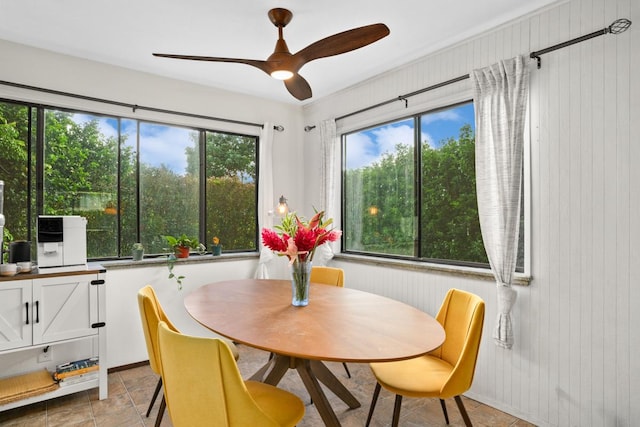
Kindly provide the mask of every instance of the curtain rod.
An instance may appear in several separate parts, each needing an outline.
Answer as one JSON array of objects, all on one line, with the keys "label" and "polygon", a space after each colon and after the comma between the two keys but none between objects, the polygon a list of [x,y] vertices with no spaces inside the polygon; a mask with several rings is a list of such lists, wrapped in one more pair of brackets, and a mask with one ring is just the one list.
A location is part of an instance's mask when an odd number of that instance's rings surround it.
[{"label": "curtain rod", "polygon": [[[176,111],[132,104],[116,101],[82,95],[61,91],[5,81],[0,80],[0,84],[13,87],[37,91],[46,93],[102,103],[124,107],[131,108],[134,113],[138,110],[142,110],[161,113],[211,120],[236,124],[264,128],[263,124],[254,123],[197,114]],[[275,125],[274,129],[278,131],[282,131],[285,129],[280,125]]]},{"label": "curtain rod", "polygon": [[[627,19],[624,18],[616,20],[609,26],[584,36],[578,37],[562,43],[537,51],[531,52],[529,57],[537,60],[538,69],[541,67],[541,55],[602,35],[609,33],[617,35],[625,31],[630,27],[632,22]],[[408,105],[407,98],[451,84],[470,78],[469,73],[461,76],[403,95],[370,106],[336,118],[335,121],[338,121],[397,101],[405,101],[405,109]],[[305,126],[304,130],[307,132],[315,128],[315,126]]]}]

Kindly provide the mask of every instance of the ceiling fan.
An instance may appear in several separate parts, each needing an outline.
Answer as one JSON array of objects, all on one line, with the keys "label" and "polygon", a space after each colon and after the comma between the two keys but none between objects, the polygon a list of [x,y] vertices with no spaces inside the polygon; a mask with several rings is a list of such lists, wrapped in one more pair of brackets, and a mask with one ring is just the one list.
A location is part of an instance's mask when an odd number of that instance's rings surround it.
[{"label": "ceiling fan", "polygon": [[291,21],[293,14],[289,10],[281,8],[274,8],[269,11],[268,15],[271,21],[278,29],[278,39],[273,53],[265,60],[261,60],[200,56],[154,53],[153,55],[159,57],[216,62],[225,62],[246,64],[257,68],[277,79],[283,80],[288,91],[299,100],[304,100],[312,97],[312,92],[308,82],[297,72],[307,63],[316,59],[333,56],[355,50],[370,44],[388,35],[390,31],[386,25],[381,23],[364,26],[338,33],[315,42],[292,55],[283,37],[283,28]]}]

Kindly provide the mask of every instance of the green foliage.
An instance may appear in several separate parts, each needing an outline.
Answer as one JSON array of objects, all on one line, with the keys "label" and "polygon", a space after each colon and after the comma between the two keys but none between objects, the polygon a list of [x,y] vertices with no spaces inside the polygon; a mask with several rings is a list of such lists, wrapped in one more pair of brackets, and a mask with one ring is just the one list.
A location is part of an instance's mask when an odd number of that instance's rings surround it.
[{"label": "green foliage", "polygon": [[185,277],[184,275],[176,275],[173,270],[174,270],[175,264],[177,260],[175,255],[174,254],[170,254],[167,258],[167,265],[169,273],[168,278],[171,279],[175,279],[176,282],[179,290],[182,290],[182,286],[183,284],[182,282]]},{"label": "green foliage", "polygon": [[409,256],[414,255],[414,229],[415,201],[414,164],[413,149],[407,145],[397,144],[394,153],[386,153],[380,162],[367,167],[346,172],[346,224],[360,224],[357,228],[345,228],[347,248],[359,251]]},{"label": "green foliage", "polygon": [[[246,136],[206,131],[206,155],[205,162],[208,176],[236,178],[243,176],[256,177],[256,150],[255,137],[248,137]],[[186,149],[187,159],[187,173],[197,175],[200,162],[198,150],[190,147]],[[199,134],[192,134],[191,137],[197,143],[193,146],[198,148],[197,139]]]},{"label": "green foliage", "polygon": [[26,239],[28,219],[26,214],[28,205],[30,201],[28,195],[28,145],[29,109],[20,105],[8,103],[0,103],[0,180],[4,180],[4,214],[6,221],[6,227],[10,228],[17,239]]},{"label": "green foliage", "polygon": [[464,261],[484,263],[488,262],[481,235],[477,207],[475,169],[475,138],[470,125],[464,125],[460,130],[458,140],[451,138],[445,142],[440,149],[432,149],[425,143],[422,150],[423,176],[422,201],[423,216],[421,225],[422,231],[421,251],[424,257],[435,259]]}]

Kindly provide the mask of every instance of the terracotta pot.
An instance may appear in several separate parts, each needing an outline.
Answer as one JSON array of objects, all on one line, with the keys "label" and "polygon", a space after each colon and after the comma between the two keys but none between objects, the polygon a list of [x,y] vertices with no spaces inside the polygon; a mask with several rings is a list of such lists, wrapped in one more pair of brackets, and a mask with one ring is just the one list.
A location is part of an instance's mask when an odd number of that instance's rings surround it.
[{"label": "terracotta pot", "polygon": [[182,246],[178,246],[175,251],[176,257],[179,258],[188,258],[189,256],[190,248],[188,247]]}]

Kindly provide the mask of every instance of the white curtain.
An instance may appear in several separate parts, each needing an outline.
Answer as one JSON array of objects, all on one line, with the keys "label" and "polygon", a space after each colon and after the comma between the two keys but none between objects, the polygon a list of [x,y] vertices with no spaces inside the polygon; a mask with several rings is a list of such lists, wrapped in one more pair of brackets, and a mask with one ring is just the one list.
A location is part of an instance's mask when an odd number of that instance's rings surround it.
[{"label": "white curtain", "polygon": [[[325,218],[333,218],[335,224],[338,219],[339,213],[339,190],[338,192],[339,180],[337,174],[339,167],[339,140],[336,129],[336,124],[334,119],[329,119],[321,122],[319,126],[322,152],[321,179],[321,187],[322,203],[324,204]],[[330,242],[323,245],[318,248],[314,257],[314,264],[319,265],[325,265],[333,256],[334,252],[338,247],[338,242]]]},{"label": "white curtain", "polygon": [[524,137],[528,91],[528,70],[523,55],[472,72],[476,126],[476,183],[480,224],[486,252],[496,281],[497,290],[498,314],[493,336],[497,345],[510,350],[514,342],[511,318],[511,308],[515,302],[517,293],[512,287],[512,278],[516,267],[519,233]]},{"label": "white curtain", "polygon": [[[259,157],[258,198],[258,207],[257,211],[259,236],[261,236],[262,228],[273,228],[273,211],[275,203],[274,199],[273,178],[273,150],[274,128],[272,123],[268,122],[264,124],[260,137]],[[268,279],[269,277],[267,265],[273,260],[274,255],[270,249],[262,245],[261,237],[259,237],[260,259],[254,277],[260,279]]]}]

